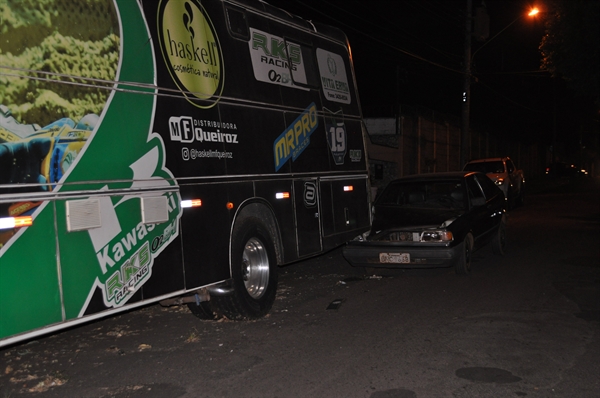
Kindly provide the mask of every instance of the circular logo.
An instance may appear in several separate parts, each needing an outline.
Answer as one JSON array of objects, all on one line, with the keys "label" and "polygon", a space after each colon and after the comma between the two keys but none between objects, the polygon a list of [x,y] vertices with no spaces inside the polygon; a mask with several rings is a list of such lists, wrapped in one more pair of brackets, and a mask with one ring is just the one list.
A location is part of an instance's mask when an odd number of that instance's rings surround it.
[{"label": "circular logo", "polygon": [[[162,54],[170,74],[177,86],[192,104],[201,108],[209,108],[215,105],[223,90],[224,74],[222,51],[214,27],[202,5],[196,0],[167,0],[161,3],[158,16],[158,33]],[[213,101],[208,104],[199,100]]]}]

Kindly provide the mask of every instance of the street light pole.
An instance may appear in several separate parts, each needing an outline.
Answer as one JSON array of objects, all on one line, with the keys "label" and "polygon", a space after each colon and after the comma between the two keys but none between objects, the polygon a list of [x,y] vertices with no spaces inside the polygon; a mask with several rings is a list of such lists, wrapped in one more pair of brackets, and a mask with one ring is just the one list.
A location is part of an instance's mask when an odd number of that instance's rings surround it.
[{"label": "street light pole", "polygon": [[463,76],[462,112],[461,123],[460,161],[460,169],[464,166],[467,160],[466,157],[468,146],[470,122],[470,96],[471,74],[471,48],[472,26],[472,0],[466,0],[466,19],[465,34],[464,53]]},{"label": "street light pole", "polygon": [[[488,40],[472,54],[471,42],[472,32],[472,0],[466,0],[466,20],[465,33],[464,52],[463,79],[462,111],[461,124],[460,166],[462,168],[467,161],[466,157],[468,148],[470,121],[470,108],[471,100],[470,96],[471,90],[471,68],[473,60],[478,51],[494,39],[519,20],[525,16],[525,14],[519,16]],[[527,15],[531,17],[535,16],[540,12],[537,8],[533,8]]]}]

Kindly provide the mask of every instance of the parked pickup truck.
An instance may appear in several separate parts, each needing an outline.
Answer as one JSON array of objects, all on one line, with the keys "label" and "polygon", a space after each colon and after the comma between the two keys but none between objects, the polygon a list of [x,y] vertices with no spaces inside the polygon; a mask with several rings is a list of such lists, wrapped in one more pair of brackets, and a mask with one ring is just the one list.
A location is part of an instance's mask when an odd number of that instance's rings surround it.
[{"label": "parked pickup truck", "polygon": [[496,158],[489,158],[473,160],[469,161],[464,167],[464,171],[479,171],[485,173],[503,192],[510,208],[523,204],[525,195],[525,180],[523,171],[517,168],[509,157],[500,157]]}]

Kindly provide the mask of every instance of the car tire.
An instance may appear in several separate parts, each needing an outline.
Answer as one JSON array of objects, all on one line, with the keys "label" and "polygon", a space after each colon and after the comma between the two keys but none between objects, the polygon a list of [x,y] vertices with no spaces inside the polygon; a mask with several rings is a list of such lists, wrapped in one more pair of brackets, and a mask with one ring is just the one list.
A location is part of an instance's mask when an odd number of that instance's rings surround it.
[{"label": "car tire", "polygon": [[459,247],[460,252],[459,256],[455,265],[455,273],[459,275],[466,275],[470,273],[471,269],[471,263],[473,247],[474,242],[473,237],[471,233],[466,235],[466,236],[463,242]]},{"label": "car tire", "polygon": [[506,224],[503,218],[499,225],[497,231],[492,241],[492,250],[495,255],[503,256],[506,251]]},{"label": "car tire", "polygon": [[277,266],[274,244],[267,228],[259,218],[249,217],[244,219],[234,228],[232,236],[231,263],[231,272],[233,287],[233,293],[229,295],[211,297],[212,306],[217,314],[233,320],[244,320],[255,319],[265,316],[271,308],[275,300],[278,279]]}]

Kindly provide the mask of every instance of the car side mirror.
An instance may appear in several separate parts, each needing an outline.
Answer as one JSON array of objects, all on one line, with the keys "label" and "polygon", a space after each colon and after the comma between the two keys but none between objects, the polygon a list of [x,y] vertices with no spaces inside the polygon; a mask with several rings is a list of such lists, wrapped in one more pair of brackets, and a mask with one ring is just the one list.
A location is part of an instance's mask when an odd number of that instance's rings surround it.
[{"label": "car side mirror", "polygon": [[477,207],[485,205],[486,201],[485,198],[481,197],[476,197],[478,198],[473,198],[471,201],[471,203],[473,207]]}]

